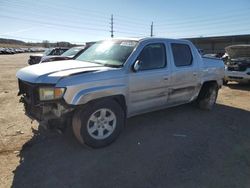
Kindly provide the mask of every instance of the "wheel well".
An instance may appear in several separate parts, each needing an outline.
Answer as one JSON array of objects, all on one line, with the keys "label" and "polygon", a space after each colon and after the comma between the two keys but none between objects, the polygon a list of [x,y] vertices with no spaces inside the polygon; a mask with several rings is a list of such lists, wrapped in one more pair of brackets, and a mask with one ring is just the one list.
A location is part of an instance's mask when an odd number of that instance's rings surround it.
[{"label": "wheel well", "polygon": [[121,106],[124,111],[125,115],[127,115],[127,107],[125,97],[124,95],[114,95],[112,96],[104,97],[92,100],[85,104],[83,105],[86,105],[90,104],[91,106],[91,103],[100,101],[101,100],[113,100],[115,101]]},{"label": "wheel well", "polygon": [[120,105],[124,110],[125,113],[127,113],[127,107],[125,97],[122,95],[116,95],[112,97],[119,105],[120,103]]},{"label": "wheel well", "polygon": [[217,81],[207,81],[203,83],[202,86],[201,91],[202,89],[202,88],[206,87],[213,85],[216,85],[218,88],[218,84]]}]

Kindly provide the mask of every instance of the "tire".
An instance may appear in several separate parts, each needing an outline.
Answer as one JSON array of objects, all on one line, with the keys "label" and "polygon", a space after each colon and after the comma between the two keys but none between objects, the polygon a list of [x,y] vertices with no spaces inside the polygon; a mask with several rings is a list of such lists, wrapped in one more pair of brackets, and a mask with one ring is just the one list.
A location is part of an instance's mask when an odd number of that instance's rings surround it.
[{"label": "tire", "polygon": [[196,101],[199,108],[205,110],[211,110],[213,107],[216,101],[218,94],[218,88],[219,90],[217,83],[206,83],[202,88]]},{"label": "tire", "polygon": [[76,111],[73,117],[72,126],[74,134],[76,138],[81,144],[85,144],[91,147],[96,148],[102,147],[106,146],[110,144],[118,137],[122,130],[124,126],[125,122],[125,114],[123,109],[118,103],[113,100],[98,100],[100,101],[93,102]]}]

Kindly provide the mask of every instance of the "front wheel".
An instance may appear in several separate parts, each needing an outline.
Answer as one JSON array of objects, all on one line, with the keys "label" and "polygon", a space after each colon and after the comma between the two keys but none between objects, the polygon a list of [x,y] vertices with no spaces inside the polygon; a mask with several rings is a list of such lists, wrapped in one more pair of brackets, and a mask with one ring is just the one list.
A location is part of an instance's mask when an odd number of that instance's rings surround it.
[{"label": "front wheel", "polygon": [[218,91],[219,89],[217,83],[207,83],[202,87],[199,95],[196,101],[199,107],[200,108],[206,110],[211,110],[213,107],[216,101],[218,95]]},{"label": "front wheel", "polygon": [[77,139],[80,143],[84,144],[84,143],[94,148],[103,147],[111,143],[118,137],[124,126],[125,118],[125,114],[123,110],[120,105],[116,102],[112,100],[100,100],[87,105],[84,108],[77,110],[73,118],[72,127],[73,125],[73,131]]}]

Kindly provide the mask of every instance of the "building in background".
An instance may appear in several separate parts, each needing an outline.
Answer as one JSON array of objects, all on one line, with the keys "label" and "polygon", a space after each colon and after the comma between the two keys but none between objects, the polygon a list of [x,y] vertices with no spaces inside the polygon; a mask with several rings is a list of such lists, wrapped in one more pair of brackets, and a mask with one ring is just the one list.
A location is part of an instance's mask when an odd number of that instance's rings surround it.
[{"label": "building in background", "polygon": [[250,35],[234,35],[232,36],[226,36],[208,37],[191,38],[187,38],[187,40],[189,40],[193,42],[195,46],[199,49],[202,49],[205,54],[210,54],[225,53],[225,47],[232,45],[239,44],[250,44]]}]

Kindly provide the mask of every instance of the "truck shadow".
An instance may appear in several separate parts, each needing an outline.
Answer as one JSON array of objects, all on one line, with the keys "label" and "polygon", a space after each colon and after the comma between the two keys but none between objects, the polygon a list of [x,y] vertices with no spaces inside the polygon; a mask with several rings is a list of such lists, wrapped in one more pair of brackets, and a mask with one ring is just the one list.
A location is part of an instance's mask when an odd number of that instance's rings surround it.
[{"label": "truck shadow", "polygon": [[237,90],[250,91],[250,84],[236,83],[228,83],[228,85],[227,86],[231,89]]},{"label": "truck shadow", "polygon": [[24,144],[19,156],[20,158],[20,165],[13,171],[14,177],[11,187],[110,187],[227,187],[246,187],[250,186],[249,178],[250,174],[250,128],[249,124],[250,120],[250,112],[244,110],[218,104],[213,111],[209,112],[199,110],[189,105],[185,105],[178,107],[146,114],[128,119],[127,125],[117,141],[107,147],[99,149],[92,149],[85,146],[80,146],[73,137],[73,133],[70,131],[65,135],[59,135],[41,130],[33,130],[34,137],[25,144]]}]

